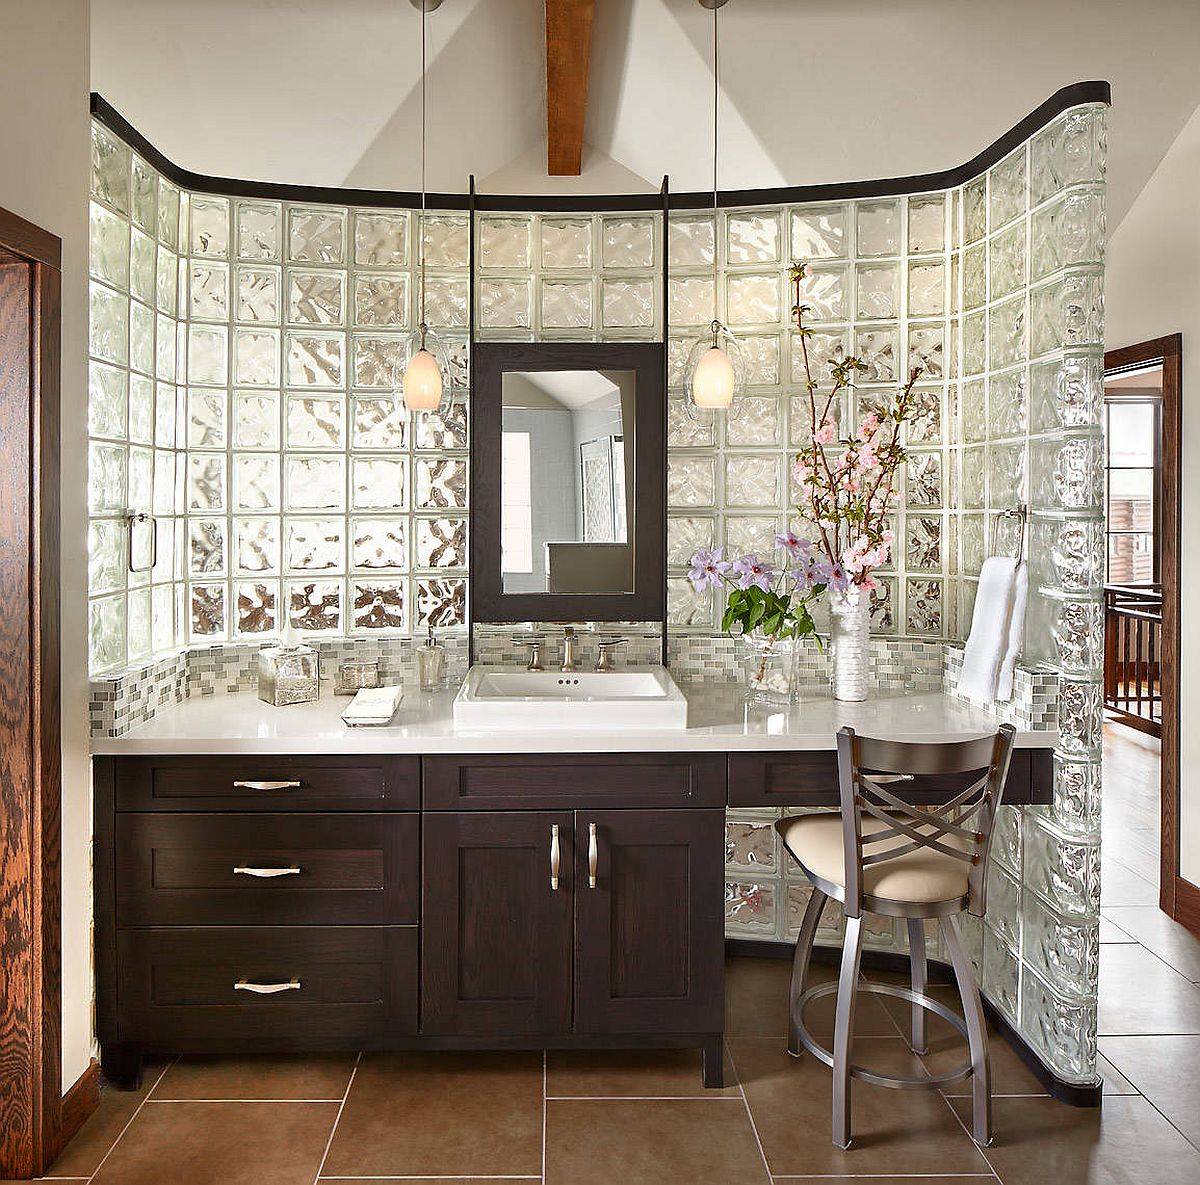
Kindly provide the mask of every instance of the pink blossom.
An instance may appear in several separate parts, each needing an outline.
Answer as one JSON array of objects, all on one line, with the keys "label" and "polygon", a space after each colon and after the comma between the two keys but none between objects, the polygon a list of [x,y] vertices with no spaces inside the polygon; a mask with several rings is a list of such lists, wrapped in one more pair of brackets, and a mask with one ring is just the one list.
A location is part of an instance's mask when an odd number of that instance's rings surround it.
[{"label": "pink blossom", "polygon": [[880,427],[880,420],[877,414],[871,412],[862,422],[859,429],[858,436],[861,441],[866,442],[870,441]]},{"label": "pink blossom", "polygon": [[829,445],[835,442],[836,438],[836,428],[833,422],[827,419],[820,426],[814,434],[813,438],[816,443],[823,446]]}]

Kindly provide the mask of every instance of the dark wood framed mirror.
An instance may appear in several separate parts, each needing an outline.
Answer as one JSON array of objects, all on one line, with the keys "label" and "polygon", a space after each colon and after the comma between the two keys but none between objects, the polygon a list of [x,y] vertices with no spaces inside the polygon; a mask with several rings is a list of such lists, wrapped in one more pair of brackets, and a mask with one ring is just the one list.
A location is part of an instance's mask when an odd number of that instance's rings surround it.
[{"label": "dark wood framed mirror", "polygon": [[666,484],[664,346],[659,342],[602,343],[558,342],[476,342],[472,350],[471,451],[471,526],[472,620],[480,622],[662,621],[665,615]]}]

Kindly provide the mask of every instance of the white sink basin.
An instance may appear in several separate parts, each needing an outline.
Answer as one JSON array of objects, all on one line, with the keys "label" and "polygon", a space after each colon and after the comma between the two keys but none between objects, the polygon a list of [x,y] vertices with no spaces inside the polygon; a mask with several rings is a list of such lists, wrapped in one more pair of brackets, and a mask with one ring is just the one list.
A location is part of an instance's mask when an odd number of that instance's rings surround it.
[{"label": "white sink basin", "polygon": [[530,671],[517,667],[472,666],[454,702],[455,726],[472,729],[499,729],[610,731],[680,729],[686,727],[687,701],[663,666],[629,667],[614,671]]}]

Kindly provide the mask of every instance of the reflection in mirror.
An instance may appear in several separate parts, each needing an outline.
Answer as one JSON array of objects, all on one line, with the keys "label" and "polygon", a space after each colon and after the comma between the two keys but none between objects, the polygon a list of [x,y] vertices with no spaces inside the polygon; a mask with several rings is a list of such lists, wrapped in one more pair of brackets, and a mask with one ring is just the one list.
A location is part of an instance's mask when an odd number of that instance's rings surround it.
[{"label": "reflection in mirror", "polygon": [[633,509],[627,504],[626,491],[633,488],[635,372],[631,371],[563,370],[555,371],[506,371],[502,378],[501,505],[502,588],[504,593],[620,593],[633,591]]}]

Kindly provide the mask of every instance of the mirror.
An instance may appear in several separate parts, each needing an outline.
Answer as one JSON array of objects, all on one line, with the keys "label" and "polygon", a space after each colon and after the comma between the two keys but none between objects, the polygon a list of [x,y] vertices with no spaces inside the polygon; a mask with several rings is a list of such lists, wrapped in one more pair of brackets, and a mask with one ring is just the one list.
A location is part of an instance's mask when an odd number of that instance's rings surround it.
[{"label": "mirror", "polygon": [[662,343],[478,342],[473,349],[471,487],[472,620],[491,622],[660,620],[665,609],[665,451],[664,356]]},{"label": "mirror", "polygon": [[632,593],[633,569],[626,490],[633,487],[633,448],[625,449],[634,428],[635,376],[632,371],[590,370],[507,371],[502,377],[501,518],[501,574],[504,593]]}]

